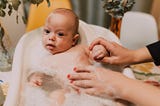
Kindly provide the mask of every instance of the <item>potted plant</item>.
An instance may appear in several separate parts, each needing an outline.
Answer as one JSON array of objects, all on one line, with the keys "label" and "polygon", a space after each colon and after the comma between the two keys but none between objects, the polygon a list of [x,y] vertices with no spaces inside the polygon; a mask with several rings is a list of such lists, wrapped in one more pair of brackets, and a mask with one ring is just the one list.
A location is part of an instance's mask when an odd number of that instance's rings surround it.
[{"label": "potted plant", "polygon": [[103,6],[106,12],[110,15],[111,15],[111,21],[110,30],[115,33],[119,38],[120,36],[120,30],[122,18],[125,12],[130,11],[135,3],[135,0],[103,0],[104,4],[104,6]]}]

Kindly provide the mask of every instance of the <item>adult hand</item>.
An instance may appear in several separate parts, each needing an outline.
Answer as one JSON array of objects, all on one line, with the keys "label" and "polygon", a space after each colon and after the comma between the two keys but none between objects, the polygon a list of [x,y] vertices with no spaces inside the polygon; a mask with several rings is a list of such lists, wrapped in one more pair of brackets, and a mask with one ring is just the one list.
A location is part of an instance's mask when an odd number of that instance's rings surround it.
[{"label": "adult hand", "polygon": [[119,93],[121,92],[121,85],[122,87],[124,83],[120,81],[126,80],[124,79],[128,79],[120,73],[111,71],[103,68],[98,68],[91,66],[87,67],[78,67],[74,68],[74,71],[77,73],[70,74],[68,78],[69,78],[72,87],[81,92],[88,93],[86,94],[98,96],[105,98],[109,98],[108,97],[114,98],[119,97]]},{"label": "adult hand", "polygon": [[110,71],[103,68],[87,67],[76,67],[78,68],[74,68],[75,73],[73,74],[69,74],[69,80],[71,80],[71,86],[77,90],[77,91],[86,93],[90,95],[101,96],[99,97],[107,98],[109,97],[117,99],[118,98],[129,101],[137,105],[138,106],[159,106],[160,104],[159,98],[160,96],[160,92],[159,88],[149,85],[137,80],[130,79],[126,77],[122,74],[117,72]]},{"label": "adult hand", "polygon": [[108,41],[103,38],[98,38],[94,40],[90,45],[89,49],[92,51],[95,46],[98,45],[103,45],[109,54],[109,56],[107,55],[102,59],[98,61],[111,64],[121,65],[125,64],[125,65],[133,61],[134,57],[133,52],[132,50],[129,50],[114,42]]}]

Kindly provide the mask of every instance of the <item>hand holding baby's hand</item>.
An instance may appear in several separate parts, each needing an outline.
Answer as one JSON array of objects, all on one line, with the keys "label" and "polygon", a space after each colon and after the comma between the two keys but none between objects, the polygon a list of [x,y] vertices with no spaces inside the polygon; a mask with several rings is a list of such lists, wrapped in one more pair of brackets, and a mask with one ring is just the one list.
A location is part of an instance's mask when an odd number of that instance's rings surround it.
[{"label": "hand holding baby's hand", "polygon": [[90,55],[94,60],[99,61],[97,60],[102,60],[107,54],[108,56],[108,54],[105,48],[101,45],[95,45],[90,53]]}]

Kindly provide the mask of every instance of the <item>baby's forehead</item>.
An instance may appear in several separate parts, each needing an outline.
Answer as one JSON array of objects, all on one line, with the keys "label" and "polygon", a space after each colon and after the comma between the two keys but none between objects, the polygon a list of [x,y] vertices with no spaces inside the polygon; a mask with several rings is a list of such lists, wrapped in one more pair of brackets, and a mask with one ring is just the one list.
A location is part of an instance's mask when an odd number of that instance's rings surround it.
[{"label": "baby's forehead", "polygon": [[72,21],[76,21],[76,17],[72,14],[68,12],[53,12],[48,16],[52,16],[56,14],[60,15],[64,17],[66,17],[66,19],[71,19]]},{"label": "baby's forehead", "polygon": [[[63,8],[57,8],[59,9],[55,9],[52,13],[49,13],[51,14],[47,17],[50,18],[55,14],[59,14],[65,16],[63,17],[67,17],[65,18],[70,22],[70,26],[71,24],[73,28],[74,26],[74,30],[77,34],[79,23],[79,18],[78,17],[72,10]],[[47,18],[47,20],[48,20],[48,19]]]},{"label": "baby's forehead", "polygon": [[56,9],[51,13],[58,13],[64,15],[68,15],[69,14],[76,17],[76,15],[73,11],[69,9],[59,8],[60,9]]}]

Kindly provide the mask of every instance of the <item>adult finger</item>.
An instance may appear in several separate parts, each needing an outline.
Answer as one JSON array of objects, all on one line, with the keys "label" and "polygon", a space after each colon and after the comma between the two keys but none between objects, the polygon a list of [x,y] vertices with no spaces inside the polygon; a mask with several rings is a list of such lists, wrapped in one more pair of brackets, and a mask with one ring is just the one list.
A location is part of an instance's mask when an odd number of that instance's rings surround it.
[{"label": "adult finger", "polygon": [[73,81],[72,84],[78,87],[83,88],[92,88],[94,86],[94,82],[91,80],[75,80],[77,81]]},{"label": "adult finger", "polygon": [[93,75],[85,72],[81,72],[83,73],[74,73],[69,75],[68,79],[73,80],[87,80],[92,79]]},{"label": "adult finger", "polygon": [[113,56],[109,57],[107,56],[105,57],[99,61],[106,64],[117,64],[118,65],[118,63],[116,63],[116,61],[117,57]]},{"label": "adult finger", "polygon": [[75,72],[79,73],[83,72],[90,73],[92,71],[85,66],[84,67],[80,66],[75,66],[73,70]]},{"label": "adult finger", "polygon": [[102,43],[105,39],[100,37],[96,39],[90,44],[89,49],[92,50],[95,45],[101,44],[101,41]]},{"label": "adult finger", "polygon": [[73,70],[78,73],[83,72],[89,73],[94,72],[96,68],[94,66],[88,65],[90,66],[76,66]]}]

